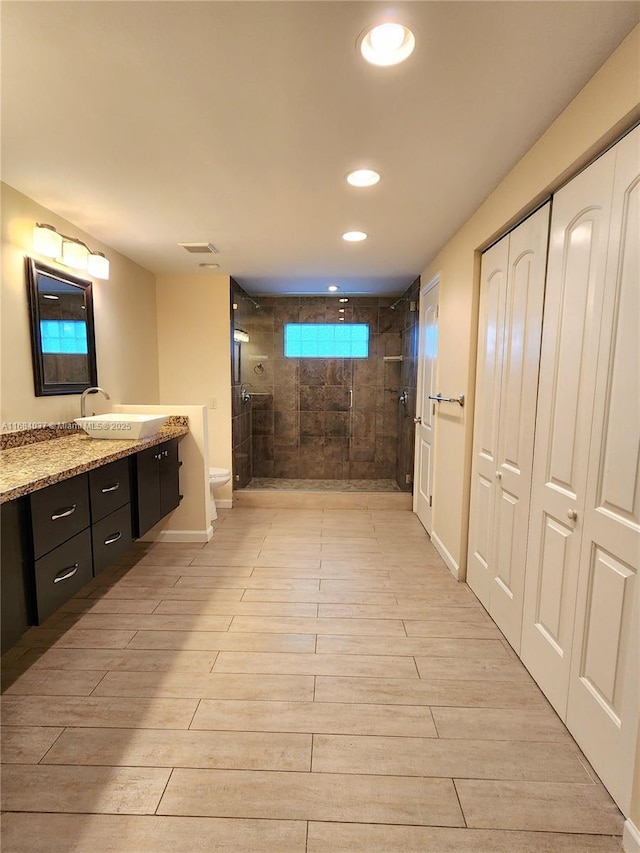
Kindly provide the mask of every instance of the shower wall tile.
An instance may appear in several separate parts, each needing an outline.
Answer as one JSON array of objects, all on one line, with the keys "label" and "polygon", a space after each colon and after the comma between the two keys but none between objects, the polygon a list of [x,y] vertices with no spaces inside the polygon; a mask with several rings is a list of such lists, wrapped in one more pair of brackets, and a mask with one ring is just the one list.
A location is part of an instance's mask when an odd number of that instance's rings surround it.
[{"label": "shower wall tile", "polygon": [[325,385],[327,380],[326,372],[326,359],[300,359],[299,379],[300,385]]},{"label": "shower wall tile", "polygon": [[325,412],[309,412],[301,411],[300,416],[300,432],[301,438],[307,436],[325,436]]},{"label": "shower wall tile", "polygon": [[273,401],[273,405],[274,411],[283,413],[284,412],[292,413],[298,411],[298,393],[295,381],[290,384],[276,384],[274,388]]},{"label": "shower wall tile", "polygon": [[274,413],[270,411],[262,411],[253,409],[252,414],[252,430],[254,436],[267,435],[273,436],[274,432]]},{"label": "shower wall tile", "polygon": [[325,428],[327,436],[336,436],[347,437],[349,434],[349,412],[327,412],[325,416]]},{"label": "shower wall tile", "polygon": [[325,389],[325,407],[327,412],[348,411],[350,407],[350,398],[349,389],[338,386],[327,386]]},{"label": "shower wall tile", "polygon": [[282,357],[274,357],[274,381],[276,385],[281,386],[287,385],[293,388],[298,380],[298,376],[299,364],[298,359],[290,359]]},{"label": "shower wall tile", "polygon": [[326,407],[326,390],[324,386],[320,386],[300,385],[300,394],[299,401],[300,411],[324,411]]}]

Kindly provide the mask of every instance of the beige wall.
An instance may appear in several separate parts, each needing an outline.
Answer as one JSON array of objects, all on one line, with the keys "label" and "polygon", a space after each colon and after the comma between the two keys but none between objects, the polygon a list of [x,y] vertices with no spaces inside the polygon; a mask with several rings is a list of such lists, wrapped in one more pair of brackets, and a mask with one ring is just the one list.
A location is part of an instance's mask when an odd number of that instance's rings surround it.
[{"label": "beige wall", "polygon": [[[230,326],[230,278],[225,275],[195,275],[160,276],[157,280],[157,319],[160,374],[160,402],[174,404],[209,405],[210,398],[215,398],[216,408],[208,408],[209,454],[210,466],[232,469],[231,442],[231,363]],[[232,482],[217,491],[217,497],[223,500],[232,500]]]},{"label": "beige wall", "polygon": [[[51,224],[64,234],[82,239],[95,251],[103,251],[109,259],[111,268],[109,281],[95,280],[93,289],[97,356],[98,382],[111,396],[112,402],[154,403],[158,401],[158,366],[156,332],[155,281],[153,275],[24,195],[3,184],[1,189],[2,217],[1,352],[1,380],[0,419],[4,425],[13,422],[65,422],[79,416],[79,395],[34,397],[28,306],[24,256],[32,254],[32,228],[37,221]],[[54,266],[50,259],[40,258]]]},{"label": "beige wall", "polygon": [[468,403],[463,410],[441,406],[437,425],[433,527],[435,544],[450,557],[449,566],[461,579],[465,577],[471,454],[479,273],[479,252],[549,194],[640,117],[640,29],[638,25],[540,139],[505,178],[464,226],[430,263],[422,276],[423,283],[440,274],[438,390],[447,395],[466,394]]}]

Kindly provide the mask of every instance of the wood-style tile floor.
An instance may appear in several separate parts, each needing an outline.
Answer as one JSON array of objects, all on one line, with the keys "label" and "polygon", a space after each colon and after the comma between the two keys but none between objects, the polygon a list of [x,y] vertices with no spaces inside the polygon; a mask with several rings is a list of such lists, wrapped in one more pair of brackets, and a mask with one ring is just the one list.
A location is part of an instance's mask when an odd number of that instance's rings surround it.
[{"label": "wood-style tile floor", "polygon": [[3,660],[5,687],[2,712],[2,853],[304,853],[410,853],[612,853],[621,849],[622,816],[533,681],[467,586],[454,582],[412,512],[238,509],[220,513],[213,540],[206,546],[137,545],[126,561],[105,571],[42,626],[31,630]]}]

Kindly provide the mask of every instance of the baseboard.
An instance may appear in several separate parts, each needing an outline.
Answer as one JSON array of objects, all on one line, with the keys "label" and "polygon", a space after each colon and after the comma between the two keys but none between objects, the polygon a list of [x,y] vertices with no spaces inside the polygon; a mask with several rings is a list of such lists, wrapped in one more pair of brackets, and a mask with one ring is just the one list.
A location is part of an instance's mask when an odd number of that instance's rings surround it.
[{"label": "baseboard", "polygon": [[215,501],[216,507],[222,509],[231,509],[233,505],[232,499],[220,499],[216,498]]},{"label": "baseboard", "polygon": [[206,543],[210,541],[213,535],[213,529],[211,525],[205,530],[163,530],[141,538],[139,541],[148,542],[187,543]]},{"label": "baseboard", "polygon": [[627,818],[624,825],[622,842],[625,853],[640,853],[640,831],[631,820],[632,819]]},{"label": "baseboard", "polygon": [[459,576],[460,567],[438,536],[435,532],[431,532],[431,540],[434,546],[453,575],[457,580]]}]

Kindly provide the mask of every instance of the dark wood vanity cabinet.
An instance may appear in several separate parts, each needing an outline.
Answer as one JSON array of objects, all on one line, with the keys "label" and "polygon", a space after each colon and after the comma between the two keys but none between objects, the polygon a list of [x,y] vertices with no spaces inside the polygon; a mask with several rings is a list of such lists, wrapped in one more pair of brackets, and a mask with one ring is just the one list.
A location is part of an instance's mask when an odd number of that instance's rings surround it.
[{"label": "dark wood vanity cabinet", "polygon": [[178,442],[176,438],[138,453],[135,458],[136,485],[135,516],[135,534],[138,538],[144,534],[167,514],[178,506],[180,500],[179,489],[179,475]]},{"label": "dark wood vanity cabinet", "polygon": [[1,640],[3,653],[13,646],[30,625],[41,623],[96,575],[130,549],[134,536],[141,536],[180,503],[179,480],[178,439],[172,439],[160,444],[41,489],[1,505]]}]

